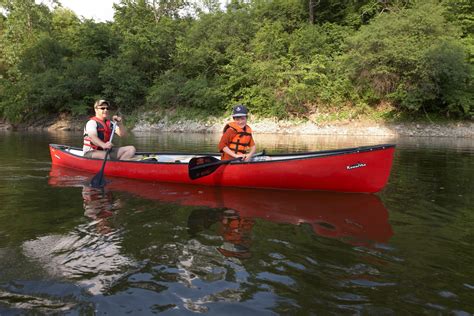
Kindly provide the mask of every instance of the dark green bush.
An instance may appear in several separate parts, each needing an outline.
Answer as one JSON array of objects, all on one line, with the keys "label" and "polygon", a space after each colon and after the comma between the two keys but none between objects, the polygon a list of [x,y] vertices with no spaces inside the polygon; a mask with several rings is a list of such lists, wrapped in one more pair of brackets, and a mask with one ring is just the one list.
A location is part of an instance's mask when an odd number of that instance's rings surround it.
[{"label": "dark green bush", "polygon": [[468,64],[464,49],[459,39],[459,31],[454,25],[446,21],[443,15],[444,11],[442,6],[435,1],[418,2],[414,7],[394,13],[383,14],[374,19],[370,25],[365,26],[349,40],[349,49],[346,54],[348,71],[363,99],[371,103],[387,100],[394,102],[403,110],[418,111],[423,108],[438,112],[453,113],[460,115],[467,115],[472,104],[472,77],[472,67]]}]

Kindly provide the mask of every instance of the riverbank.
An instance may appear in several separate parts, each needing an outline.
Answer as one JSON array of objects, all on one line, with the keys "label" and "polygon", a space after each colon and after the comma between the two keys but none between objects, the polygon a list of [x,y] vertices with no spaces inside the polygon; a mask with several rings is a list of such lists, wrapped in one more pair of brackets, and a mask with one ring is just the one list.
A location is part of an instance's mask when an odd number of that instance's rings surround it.
[{"label": "riverbank", "polygon": [[[474,123],[470,122],[464,122],[440,124],[428,123],[382,123],[355,121],[351,122],[339,122],[324,124],[317,124],[310,122],[302,122],[280,121],[266,119],[264,120],[253,121],[249,123],[254,133],[269,134],[322,135],[343,135],[366,136],[427,136],[450,137],[474,137]],[[175,123],[160,122],[152,124],[146,123],[142,123],[135,126],[132,130],[138,132],[147,131],[188,132],[190,131],[199,132],[211,132],[220,133],[226,121],[215,122],[211,123],[204,123],[189,121],[179,121]]]},{"label": "riverbank", "polygon": [[[269,119],[252,120],[248,123],[256,134],[284,134],[307,135],[342,135],[365,136],[382,136],[449,137],[463,137],[474,138],[474,122],[419,123],[406,122],[388,123],[364,121],[332,122],[325,124],[318,124],[306,121],[281,121]],[[220,133],[227,120],[225,119],[211,118],[206,122],[186,120],[176,121],[163,120],[152,123],[144,121],[139,121],[130,129],[134,132],[172,132],[187,133],[191,132],[202,133]],[[0,121],[0,130],[16,130],[81,131],[87,118],[73,118],[62,116],[58,118],[46,118],[31,124],[18,125],[14,126],[5,122]]]}]

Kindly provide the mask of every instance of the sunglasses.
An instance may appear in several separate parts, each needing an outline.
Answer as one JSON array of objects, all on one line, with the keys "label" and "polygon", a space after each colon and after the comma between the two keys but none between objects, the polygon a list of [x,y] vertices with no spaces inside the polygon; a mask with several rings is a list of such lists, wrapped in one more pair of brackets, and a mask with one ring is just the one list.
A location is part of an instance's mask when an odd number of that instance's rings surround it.
[{"label": "sunglasses", "polygon": [[103,111],[106,110],[108,110],[108,107],[97,107],[97,109],[99,109]]}]

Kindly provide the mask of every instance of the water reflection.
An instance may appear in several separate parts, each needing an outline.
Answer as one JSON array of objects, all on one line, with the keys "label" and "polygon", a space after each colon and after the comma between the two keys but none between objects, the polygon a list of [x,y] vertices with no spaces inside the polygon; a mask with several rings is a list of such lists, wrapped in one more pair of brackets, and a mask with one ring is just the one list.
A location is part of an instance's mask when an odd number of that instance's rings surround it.
[{"label": "water reflection", "polygon": [[117,211],[121,207],[121,203],[120,199],[114,199],[112,193],[112,192],[101,189],[93,188],[87,185],[84,185],[82,191],[84,215],[95,221],[95,223],[98,233],[105,234],[112,232],[111,221],[112,217]]},{"label": "water reflection", "polygon": [[[364,194],[345,194],[329,192],[317,192],[270,190],[258,190],[235,188],[218,188],[199,186],[146,182],[117,178],[113,178],[107,186],[107,195],[115,191],[126,192],[141,198],[201,207],[191,212],[188,218],[188,228],[192,237],[216,224],[220,227],[216,230],[222,235],[223,244],[217,249],[223,254],[243,258],[250,256],[252,226],[257,219],[278,223],[308,226],[315,234],[330,238],[334,238],[353,245],[371,246],[375,243],[387,243],[393,234],[388,218],[388,211],[377,196]],[[53,166],[51,170],[49,183],[54,186],[74,186],[87,180],[83,173],[71,169]],[[103,195],[95,200],[102,206],[92,205],[92,212],[86,210],[86,214],[99,214],[110,209],[110,201],[104,201]],[[92,196],[87,192],[86,197]]]},{"label": "water reflection", "polygon": [[255,219],[251,217],[242,217],[238,211],[231,209],[225,209],[219,210],[206,208],[204,209],[197,209],[193,210],[188,218],[188,227],[191,237],[195,237],[200,233],[210,228],[214,225],[218,225],[217,231],[222,237],[222,244],[216,248],[221,254],[227,257],[244,258],[249,258],[251,255],[250,249],[252,241],[252,229],[255,223]]},{"label": "water reflection", "polygon": [[[290,291],[303,281],[304,276],[319,275],[319,269],[328,270],[319,276],[324,283],[333,287],[333,270],[345,269],[332,264],[319,262],[313,250],[332,246],[311,241],[313,237],[341,241],[345,244],[358,246],[378,252],[376,244],[388,242],[393,232],[388,220],[388,212],[378,197],[374,195],[222,188],[145,182],[110,177],[105,192],[93,190],[87,186],[90,175],[71,169],[52,166],[48,182],[53,187],[81,187],[85,215],[91,220],[66,234],[45,236],[24,243],[23,248],[28,258],[35,258],[49,274],[73,280],[93,294],[104,294],[95,296],[94,301],[107,302],[101,310],[113,313],[121,310],[121,299],[127,299],[127,310],[134,311],[146,310],[207,312],[212,305],[214,312],[233,306],[256,313],[271,310],[278,311],[283,292]],[[141,207],[151,200],[159,212],[142,212]],[[282,247],[295,247],[301,251],[310,251],[304,255],[288,253]],[[297,307],[299,299],[296,295],[289,305]],[[127,217],[121,224],[113,219]],[[259,301],[259,307],[252,306]],[[105,229],[98,224],[104,223]],[[291,234],[300,233],[299,237]],[[341,250],[333,249],[330,253]]]},{"label": "water reflection", "polygon": [[91,221],[79,225],[67,234],[58,234],[42,236],[35,239],[24,242],[22,246],[24,252],[28,257],[37,260],[51,277],[74,279],[92,294],[101,293],[122,276],[125,269],[133,265],[133,260],[121,254],[122,232],[118,229],[114,229],[112,221],[116,212],[121,206],[121,200],[113,198],[113,193],[99,189],[92,188],[81,178],[68,179],[65,183],[57,180],[60,178],[52,177],[48,180],[50,185],[56,186],[68,185],[82,188],[84,215]]},{"label": "water reflection", "polygon": [[89,185],[89,179],[78,173],[77,176],[71,175],[68,177],[55,176],[53,171],[47,183],[52,186],[69,187],[80,187],[82,190],[82,195],[84,215],[93,221],[88,226],[95,226],[98,233],[105,234],[109,233],[113,231],[112,223],[113,217],[119,211],[122,206],[122,201],[114,196],[112,191],[101,188],[94,188]]},{"label": "water reflection", "polygon": [[[256,190],[234,190],[166,185],[110,178],[104,198],[112,215],[103,217],[98,213],[91,218],[84,216],[83,182],[90,180],[91,174],[65,174],[54,187],[45,180],[51,171],[47,143],[81,144],[82,133],[14,133],[0,136],[0,242],[0,314],[140,315],[158,313],[189,314],[193,312],[206,312],[213,315],[242,314],[309,314],[324,311],[328,314],[472,314],[472,221],[473,146],[470,138],[396,138],[397,149],[390,183],[380,195],[390,212],[390,225],[387,211],[379,201],[359,195],[352,201],[346,195],[321,193],[294,193],[296,200],[308,200],[299,206],[292,205],[291,194],[280,191],[268,191],[260,197]],[[337,137],[309,136],[280,135],[280,141],[265,136],[257,139],[260,148],[281,152],[393,142],[382,138]],[[215,150],[216,138],[183,134],[185,140],[172,134],[154,133],[148,139],[136,134],[134,144],[142,150],[199,152]],[[226,257],[221,249],[235,252]],[[247,221],[240,224],[231,222],[237,219]],[[106,231],[97,227],[106,223]],[[239,252],[248,257],[236,257]]]}]

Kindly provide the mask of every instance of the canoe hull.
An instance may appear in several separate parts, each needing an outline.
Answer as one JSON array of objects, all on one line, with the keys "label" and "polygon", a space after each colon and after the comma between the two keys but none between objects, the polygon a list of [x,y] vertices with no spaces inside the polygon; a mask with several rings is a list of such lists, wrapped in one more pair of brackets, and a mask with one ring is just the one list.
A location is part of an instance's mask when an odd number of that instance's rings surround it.
[{"label": "canoe hull", "polygon": [[[152,181],[218,186],[305,190],[316,190],[348,192],[374,193],[380,191],[386,184],[390,175],[395,145],[378,145],[378,146],[354,148],[342,150],[297,154],[291,155],[291,159],[279,160],[277,155],[270,156],[271,160],[243,163],[231,163],[220,167],[210,175],[194,180],[188,177],[188,163],[150,163],[138,161],[107,161],[104,175]],[[65,150],[70,147],[51,144],[50,149],[52,164],[95,173],[99,171],[102,165],[102,160],[86,158],[74,155]]]}]

